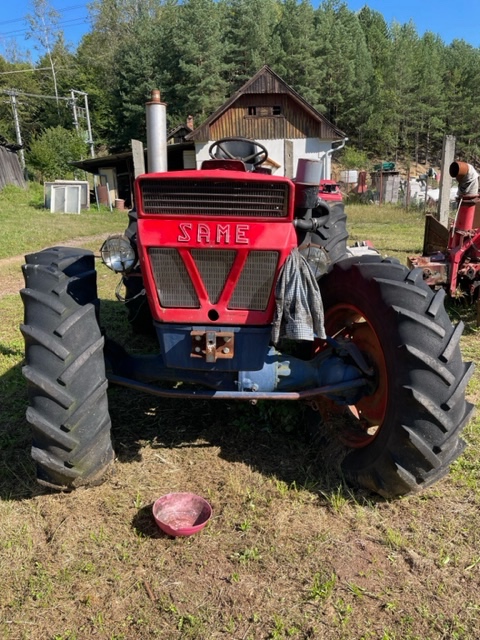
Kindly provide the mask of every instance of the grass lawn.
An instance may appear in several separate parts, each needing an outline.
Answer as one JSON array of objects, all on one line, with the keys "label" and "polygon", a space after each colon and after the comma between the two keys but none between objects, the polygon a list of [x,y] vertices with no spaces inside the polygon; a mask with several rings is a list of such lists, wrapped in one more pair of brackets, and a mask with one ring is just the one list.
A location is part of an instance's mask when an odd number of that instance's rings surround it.
[{"label": "grass lawn", "polygon": [[[297,406],[260,403],[256,406],[221,402],[163,400],[119,388],[108,390],[117,460],[114,474],[103,486],[62,494],[45,492],[37,485],[30,455],[30,432],[25,419],[26,389],[22,376],[23,340],[18,328],[24,312],[17,292],[0,296],[0,445],[0,636],[6,640],[175,639],[327,639],[384,640],[471,639],[480,637],[480,461],[480,422],[478,414],[464,432],[467,447],[446,478],[421,494],[391,501],[346,486],[338,470],[338,451],[327,444],[312,445],[298,421]],[[3,225],[2,258],[9,261],[12,279],[19,274],[18,254],[83,236],[94,249],[92,237],[125,229],[126,214],[93,211],[76,216],[54,215],[40,209],[41,193],[34,189],[0,194]],[[393,207],[347,206],[352,240],[372,240],[378,249],[405,262],[408,255],[422,251],[423,215]],[[174,491],[192,491],[208,498],[214,509],[213,518],[205,530],[192,538],[170,538],[157,531],[150,509],[157,496]],[[98,264],[98,280],[103,312],[116,335],[135,350],[146,345],[130,335],[125,310],[113,293],[119,278]],[[465,321],[462,348],[465,360],[480,360],[480,340],[472,308],[449,304],[451,318]],[[480,405],[480,373],[477,369],[466,391],[471,402]]]},{"label": "grass lawn", "polygon": [[125,230],[125,212],[111,211],[104,206],[99,212],[95,206],[79,215],[73,214],[53,214],[44,208],[43,187],[35,183],[30,183],[26,191],[14,186],[9,186],[0,191],[0,213],[2,221],[2,241],[0,245],[0,259],[14,256],[48,246],[52,246],[72,239]]}]

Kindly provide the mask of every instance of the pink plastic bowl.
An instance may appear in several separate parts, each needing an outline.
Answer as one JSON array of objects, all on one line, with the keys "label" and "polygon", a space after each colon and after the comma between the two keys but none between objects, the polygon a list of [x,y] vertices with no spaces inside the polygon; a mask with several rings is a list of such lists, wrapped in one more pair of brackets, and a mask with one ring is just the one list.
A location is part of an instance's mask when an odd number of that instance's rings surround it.
[{"label": "pink plastic bowl", "polygon": [[212,513],[212,509],[209,503],[203,498],[192,493],[171,493],[163,496],[156,500],[153,506],[153,515],[157,524],[162,531],[172,536],[189,536],[203,529],[210,518]]}]

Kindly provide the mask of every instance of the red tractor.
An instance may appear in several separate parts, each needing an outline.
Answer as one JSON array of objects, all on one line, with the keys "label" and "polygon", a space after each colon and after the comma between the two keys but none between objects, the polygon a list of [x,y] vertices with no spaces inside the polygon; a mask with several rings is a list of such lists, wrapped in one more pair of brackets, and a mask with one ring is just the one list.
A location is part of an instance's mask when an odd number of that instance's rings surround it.
[{"label": "red tractor", "polygon": [[210,157],[199,170],[148,173],[135,180],[135,204],[126,234],[107,239],[101,251],[104,263],[123,277],[130,320],[135,330],[155,329],[159,349],[152,355],[134,356],[109,338],[108,328],[101,328],[93,252],[57,247],[28,255],[24,266],[25,288],[21,291],[26,315],[21,329],[27,346],[24,373],[30,391],[27,418],[33,429],[32,453],[40,484],[65,490],[102,481],[113,462],[107,392],[108,383],[148,392],[160,398],[301,401],[318,408],[322,398],[340,409],[339,436],[350,449],[341,465],[346,478],[384,496],[397,496],[420,490],[441,478],[464,448],[460,433],[472,415],[472,407],[465,399],[465,389],[474,367],[463,363],[459,347],[462,325],[452,326],[443,305],[444,291],[433,292],[425,283],[421,269],[409,270],[394,259],[382,259],[379,255],[352,256],[347,247],[343,202],[326,203],[318,198],[319,178],[315,161],[300,162],[296,180],[268,174],[261,166],[269,154],[263,145],[243,138],[217,140],[210,148]]},{"label": "red tractor", "polygon": [[342,194],[340,190],[340,185],[336,181],[327,179],[321,179],[319,187],[319,197],[324,200],[327,201],[341,202],[343,199]]},{"label": "red tractor", "polygon": [[465,296],[471,304],[476,300],[480,306],[480,208],[480,198],[478,180],[478,175],[473,166],[464,162],[453,162],[449,169],[450,176],[458,180],[458,205],[454,220],[449,229],[443,225],[430,214],[426,218],[423,256],[410,256],[409,261],[410,267],[421,267],[426,283],[433,288],[444,287],[452,297]]}]

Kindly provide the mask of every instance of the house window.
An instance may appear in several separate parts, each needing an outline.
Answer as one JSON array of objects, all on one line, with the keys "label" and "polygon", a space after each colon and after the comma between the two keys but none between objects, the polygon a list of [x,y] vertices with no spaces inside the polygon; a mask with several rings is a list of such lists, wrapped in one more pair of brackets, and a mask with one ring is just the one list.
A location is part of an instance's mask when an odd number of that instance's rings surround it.
[{"label": "house window", "polygon": [[247,109],[248,116],[257,116],[262,117],[277,116],[281,115],[282,111],[281,106],[248,106]]}]

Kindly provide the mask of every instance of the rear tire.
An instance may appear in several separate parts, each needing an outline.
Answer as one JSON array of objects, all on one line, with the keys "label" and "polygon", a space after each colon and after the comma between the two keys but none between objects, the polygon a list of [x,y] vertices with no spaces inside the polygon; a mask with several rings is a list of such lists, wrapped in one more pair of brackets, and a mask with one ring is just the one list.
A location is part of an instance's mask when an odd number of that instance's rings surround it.
[{"label": "rear tire", "polygon": [[362,398],[348,413],[350,425],[343,424],[342,440],[352,449],[341,464],[346,478],[387,498],[417,491],[432,484],[447,473],[449,465],[463,452],[464,444],[459,435],[473,413],[473,406],[465,400],[465,389],[474,367],[462,362],[459,346],[463,325],[452,326],[443,304],[445,294],[443,289],[434,294],[424,282],[421,269],[409,270],[399,264],[369,256],[344,260],[334,265],[328,274],[319,281],[324,304],[326,333],[330,336],[341,336],[355,342],[376,372],[376,385],[369,396]]},{"label": "rear tire", "polygon": [[325,274],[329,267],[349,256],[347,248],[348,233],[346,227],[347,216],[344,211],[344,207],[343,203],[337,203],[332,205],[328,204],[330,213],[322,219],[325,222],[314,231],[308,232],[299,231],[299,250],[308,261],[310,248],[316,250],[321,249],[323,253],[323,257],[318,263],[318,258],[315,258],[315,277],[318,278]]},{"label": "rear tire", "polygon": [[312,235],[312,243],[317,244],[323,247],[329,258],[332,265],[348,256],[347,247],[348,233],[346,227],[347,216],[345,212],[343,203],[338,203],[329,206],[331,212],[327,222]]},{"label": "rear tire", "polygon": [[20,291],[24,305],[24,324],[20,326],[25,342],[26,365],[22,371],[28,383],[29,406],[26,414],[28,422],[32,425],[32,456],[36,463],[38,483],[55,489],[68,490],[83,485],[92,485],[100,483],[112,464],[114,457],[111,441],[103,347],[104,341],[98,323],[98,303],[93,252],[75,249],[58,247],[26,256],[23,269],[26,287]]}]

